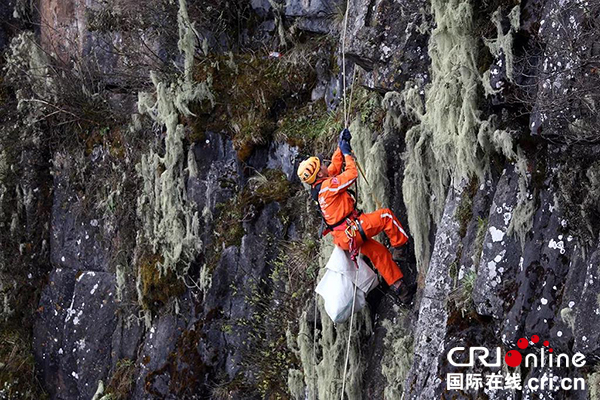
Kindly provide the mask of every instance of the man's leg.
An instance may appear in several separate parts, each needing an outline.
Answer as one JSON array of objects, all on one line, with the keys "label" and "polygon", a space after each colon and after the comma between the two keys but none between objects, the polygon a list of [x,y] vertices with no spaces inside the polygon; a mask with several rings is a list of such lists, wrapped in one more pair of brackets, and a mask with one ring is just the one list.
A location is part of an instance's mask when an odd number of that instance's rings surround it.
[{"label": "man's leg", "polygon": [[364,242],[360,248],[361,253],[368,257],[371,260],[375,267],[380,273],[388,285],[392,285],[402,278],[403,274],[397,264],[393,260],[391,254],[385,246],[373,239],[370,238]]},{"label": "man's leg", "polygon": [[381,209],[371,213],[366,214],[362,214],[359,218],[364,231],[367,237],[372,237],[383,231],[384,231],[390,240],[392,247],[396,247],[404,245],[408,241],[408,237],[402,226],[390,209],[386,208],[387,209]]}]

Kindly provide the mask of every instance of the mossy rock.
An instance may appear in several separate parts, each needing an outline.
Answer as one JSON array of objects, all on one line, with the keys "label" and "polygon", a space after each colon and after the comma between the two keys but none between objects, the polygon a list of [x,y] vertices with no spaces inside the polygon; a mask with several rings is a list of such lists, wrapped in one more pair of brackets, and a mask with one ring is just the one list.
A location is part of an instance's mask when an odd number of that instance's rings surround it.
[{"label": "mossy rock", "polygon": [[129,359],[120,359],[117,363],[105,391],[105,395],[108,395],[110,400],[126,400],[130,398],[135,382],[135,363]]},{"label": "mossy rock", "polygon": [[185,284],[178,278],[173,270],[168,269],[166,273],[161,274],[158,265],[163,262],[163,256],[152,254],[142,257],[139,267],[139,271],[141,282],[142,306],[146,309],[156,312],[172,298],[176,298],[182,295],[185,291]]},{"label": "mossy rock", "polygon": [[312,68],[299,67],[293,63],[254,54],[246,53],[229,57],[222,55],[210,55],[207,62],[198,66],[195,75],[195,80],[204,81],[210,76],[213,81],[212,89],[217,101],[214,109],[206,121],[206,129],[216,131],[225,131],[232,135],[234,146],[241,160],[247,160],[255,146],[266,144],[271,138],[276,128],[279,115],[286,109],[300,104],[307,99],[316,82],[316,74]]},{"label": "mossy rock", "polygon": [[324,100],[320,100],[297,109],[292,109],[285,113],[283,117],[278,121],[278,127],[275,134],[276,139],[287,142],[291,145],[301,148],[307,148],[313,151],[320,147],[325,143],[330,143],[343,128],[342,116],[339,110],[334,112],[328,111]]},{"label": "mossy rock", "polygon": [[5,326],[0,333],[0,396],[7,396],[1,398],[16,399],[31,399],[40,400],[47,399],[48,395],[44,392],[36,378],[35,367],[35,362],[31,346],[31,339],[28,334],[14,327]]}]

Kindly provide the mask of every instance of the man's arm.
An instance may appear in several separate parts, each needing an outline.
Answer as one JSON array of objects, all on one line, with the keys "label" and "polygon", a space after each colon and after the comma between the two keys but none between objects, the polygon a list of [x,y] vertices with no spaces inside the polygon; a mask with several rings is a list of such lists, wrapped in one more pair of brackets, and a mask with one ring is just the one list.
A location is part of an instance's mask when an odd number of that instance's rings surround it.
[{"label": "man's arm", "polygon": [[338,192],[347,190],[351,185],[358,178],[358,173],[355,162],[352,155],[348,154],[344,156],[346,165],[344,172],[330,179],[330,184],[326,188],[321,189],[320,193],[327,191],[336,193]]},{"label": "man's arm", "polygon": [[337,176],[341,172],[344,159],[340,149],[339,146],[333,154],[331,163],[328,167],[328,173],[332,176]]}]

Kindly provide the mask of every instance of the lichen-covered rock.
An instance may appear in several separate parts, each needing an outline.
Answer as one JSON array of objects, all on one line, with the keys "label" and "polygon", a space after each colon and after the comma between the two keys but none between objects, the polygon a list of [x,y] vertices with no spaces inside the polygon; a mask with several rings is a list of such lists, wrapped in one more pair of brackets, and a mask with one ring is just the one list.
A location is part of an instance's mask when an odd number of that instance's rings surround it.
[{"label": "lichen-covered rock", "polygon": [[374,2],[357,0],[349,2],[350,6],[347,36],[347,57],[360,66],[367,72],[362,79],[368,87],[381,91],[402,90],[407,80],[413,80],[419,75],[428,76],[428,66],[430,62],[427,49],[428,30],[429,18],[426,14],[428,7],[425,1],[400,2],[381,0]]},{"label": "lichen-covered rock", "polygon": [[71,185],[68,178],[71,168],[79,168],[74,165],[64,168],[57,168],[55,175],[55,182],[52,218],[53,229],[50,238],[51,260],[54,265],[66,268],[99,271],[107,271],[111,255],[110,241],[106,234],[109,233],[102,215],[95,209],[94,204],[90,204],[91,199],[85,199],[85,195],[78,193]]},{"label": "lichen-covered rock", "polygon": [[458,222],[454,217],[461,195],[460,191],[452,188],[449,192],[441,221],[437,233],[430,264],[421,297],[419,308],[419,315],[414,334],[415,346],[414,362],[406,382],[405,395],[412,399],[427,398],[436,398],[440,396],[443,382],[439,372],[440,366],[444,361],[444,352],[447,329],[446,325],[449,315],[449,311],[447,307],[447,299],[451,289],[452,278],[449,273],[448,266],[456,261],[456,249],[460,241],[460,237],[458,233]]},{"label": "lichen-covered rock", "polygon": [[506,308],[510,306],[511,302],[510,294],[515,283],[513,278],[519,265],[520,251],[520,245],[515,238],[507,233],[513,215],[513,211],[517,203],[518,173],[513,166],[509,165],[499,180],[487,220],[480,223],[484,225],[485,235],[482,245],[480,262],[477,266],[477,278],[473,292],[473,300],[478,313],[484,315],[489,315],[499,319],[503,317]]},{"label": "lichen-covered rock", "polygon": [[588,68],[589,62],[600,54],[600,49],[597,45],[597,20],[594,16],[598,9],[598,4],[579,1],[550,0],[545,3],[539,26],[538,34],[542,50],[538,58],[537,75],[538,82],[534,108],[529,121],[531,134],[541,136],[561,143],[598,142],[597,134],[598,120],[595,105],[598,99],[596,95],[599,80],[595,69]]},{"label": "lichen-covered rock", "polygon": [[112,364],[112,337],[117,324],[115,297],[115,279],[112,274],[91,271],[83,272],[59,268],[52,273],[49,284],[42,295],[34,337],[36,357],[48,384],[47,389],[55,398],[91,398],[96,390],[98,380],[105,379]]},{"label": "lichen-covered rock", "polygon": [[133,391],[132,398],[137,399],[161,397],[165,398],[169,393],[169,381],[171,377],[169,374],[169,356],[175,349],[175,345],[184,325],[183,320],[176,316],[166,315],[156,319],[145,335],[138,360],[139,360],[139,371],[135,380],[135,387]]},{"label": "lichen-covered rock", "polygon": [[558,307],[573,250],[574,242],[566,228],[567,224],[559,205],[555,203],[555,192],[551,186],[551,176],[544,182],[547,186],[540,191],[538,200],[540,205],[535,214],[531,236],[525,243],[515,279],[517,289],[514,303],[507,314],[502,336],[504,343],[516,343],[517,339],[523,336],[530,337],[534,334],[543,336],[548,334],[553,323],[552,321],[559,312]]}]

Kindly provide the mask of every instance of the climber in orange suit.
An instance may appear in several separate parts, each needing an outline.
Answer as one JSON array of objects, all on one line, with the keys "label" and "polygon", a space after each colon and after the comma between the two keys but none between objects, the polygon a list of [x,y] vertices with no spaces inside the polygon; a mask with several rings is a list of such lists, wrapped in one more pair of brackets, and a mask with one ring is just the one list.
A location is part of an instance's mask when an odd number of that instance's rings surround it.
[{"label": "climber in orange suit", "polygon": [[[404,284],[402,272],[385,246],[371,238],[384,230],[394,248],[404,245],[408,241],[408,237],[402,226],[390,209],[380,209],[372,213],[364,214],[356,210],[355,200],[348,190],[358,177],[358,173],[350,145],[351,134],[346,128],[340,135],[339,145],[333,155],[331,165],[325,166],[318,157],[311,157],[301,163],[298,169],[298,175],[301,181],[311,185],[313,198],[317,200],[324,221],[327,227],[325,234],[331,232],[335,244],[345,250],[350,250],[351,240],[347,232],[348,224],[355,226],[359,234],[352,236],[355,247],[359,248],[361,253],[369,258],[391,288],[404,303],[410,303],[415,290],[415,285]],[[341,171],[345,161],[345,170]]]}]

